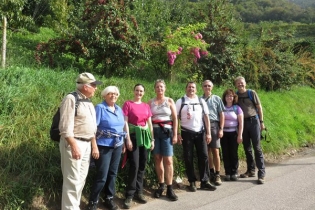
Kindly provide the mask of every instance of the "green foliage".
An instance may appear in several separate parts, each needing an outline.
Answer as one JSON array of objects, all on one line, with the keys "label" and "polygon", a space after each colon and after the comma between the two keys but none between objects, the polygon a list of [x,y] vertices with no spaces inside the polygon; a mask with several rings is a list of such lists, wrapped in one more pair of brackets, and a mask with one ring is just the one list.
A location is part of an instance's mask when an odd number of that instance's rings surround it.
[{"label": "green foliage", "polygon": [[240,25],[237,20],[234,19],[232,13],[233,9],[231,4],[225,0],[214,0],[210,1],[205,1],[201,3],[197,8],[199,12],[197,17],[194,19],[201,21],[201,20],[205,21],[207,25],[203,32],[204,38],[206,42],[210,44],[207,48],[211,55],[203,58],[198,62],[201,73],[202,78],[210,79],[217,84],[223,84],[230,80],[235,75],[238,63],[238,57],[239,53],[237,47],[237,35]]}]

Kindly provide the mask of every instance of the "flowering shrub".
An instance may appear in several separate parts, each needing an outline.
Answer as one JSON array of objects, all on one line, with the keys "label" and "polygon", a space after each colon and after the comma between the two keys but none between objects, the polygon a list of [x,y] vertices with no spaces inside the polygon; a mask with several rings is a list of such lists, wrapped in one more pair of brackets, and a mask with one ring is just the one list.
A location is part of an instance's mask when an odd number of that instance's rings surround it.
[{"label": "flowering shrub", "polygon": [[201,56],[205,56],[209,55],[207,49],[208,44],[204,41],[201,33],[195,33],[194,31],[202,30],[207,25],[203,23],[193,25],[189,25],[185,27],[180,27],[172,33],[170,29],[166,32],[166,37],[163,43],[166,47],[167,51],[168,61],[169,65],[174,66],[176,58],[180,55],[186,60],[191,61],[191,63],[197,63]]}]

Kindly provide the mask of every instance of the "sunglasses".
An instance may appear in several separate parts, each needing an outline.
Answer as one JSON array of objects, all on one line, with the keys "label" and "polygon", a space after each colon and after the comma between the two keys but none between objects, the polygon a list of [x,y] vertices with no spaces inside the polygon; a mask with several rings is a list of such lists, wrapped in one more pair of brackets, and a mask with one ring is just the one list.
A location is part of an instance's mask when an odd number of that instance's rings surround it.
[{"label": "sunglasses", "polygon": [[203,87],[211,87],[211,85],[203,85]]}]

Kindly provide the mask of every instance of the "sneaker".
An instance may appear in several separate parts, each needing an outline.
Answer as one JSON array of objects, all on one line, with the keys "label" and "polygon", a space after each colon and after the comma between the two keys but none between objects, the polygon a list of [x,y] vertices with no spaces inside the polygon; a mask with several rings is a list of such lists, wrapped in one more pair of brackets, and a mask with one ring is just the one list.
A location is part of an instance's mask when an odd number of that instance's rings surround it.
[{"label": "sneaker", "polygon": [[97,204],[99,203],[91,201],[90,201],[88,205],[87,210],[97,210]]},{"label": "sneaker", "polygon": [[265,181],[264,177],[259,177],[257,181],[258,184],[264,184],[265,182]]},{"label": "sneaker", "polygon": [[229,175],[225,175],[224,181],[225,180],[226,181],[230,181],[231,180],[231,176]]},{"label": "sneaker", "polygon": [[238,176],[235,174],[234,174],[230,177],[231,181],[237,181],[238,180]]},{"label": "sneaker", "polygon": [[129,209],[131,207],[132,199],[131,197],[127,197],[124,201],[124,205],[122,206],[126,209]]},{"label": "sneaker", "polygon": [[197,192],[195,191],[197,190],[195,182],[190,182],[190,186],[188,187],[189,191],[193,192]]},{"label": "sneaker", "polygon": [[135,195],[134,199],[138,201],[138,202],[143,204],[147,203],[146,197],[142,194],[144,193],[139,193],[135,194]]},{"label": "sneaker", "polygon": [[167,189],[166,196],[168,198],[172,201],[177,201],[178,199],[178,197],[175,193],[173,189]]},{"label": "sneaker", "polygon": [[208,181],[204,182],[201,182],[200,186],[200,190],[201,189],[207,190],[214,191],[217,189],[216,186],[213,185]]},{"label": "sneaker", "polygon": [[250,171],[246,171],[245,173],[240,175],[241,178],[255,177],[255,172]]},{"label": "sneaker", "polygon": [[217,186],[221,185],[222,183],[221,179],[219,174],[217,174],[216,176],[215,174],[215,179],[214,184]]},{"label": "sneaker", "polygon": [[111,198],[107,199],[109,198],[105,199],[105,204],[104,202],[105,207],[106,207],[110,210],[117,210],[118,208],[118,207],[113,200],[113,198]]},{"label": "sneaker", "polygon": [[164,190],[163,188],[159,188],[155,190],[154,195],[155,198],[160,198],[161,197]]}]

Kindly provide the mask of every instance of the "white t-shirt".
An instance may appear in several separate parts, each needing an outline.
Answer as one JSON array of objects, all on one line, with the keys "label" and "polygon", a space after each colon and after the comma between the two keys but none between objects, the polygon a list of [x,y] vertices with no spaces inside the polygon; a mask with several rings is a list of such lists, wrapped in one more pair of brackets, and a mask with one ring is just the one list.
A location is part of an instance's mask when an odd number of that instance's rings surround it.
[{"label": "white t-shirt", "polygon": [[[184,105],[181,111],[180,121],[181,123],[181,127],[188,129],[192,131],[199,132],[203,129],[203,114],[209,114],[208,106],[207,105],[204,99],[200,98],[203,105],[204,110],[203,112],[202,106],[200,103],[198,96],[196,95],[193,99],[189,98],[185,95],[184,98]],[[176,106],[177,114],[178,116],[181,106],[182,102],[181,98],[176,101]]]}]

